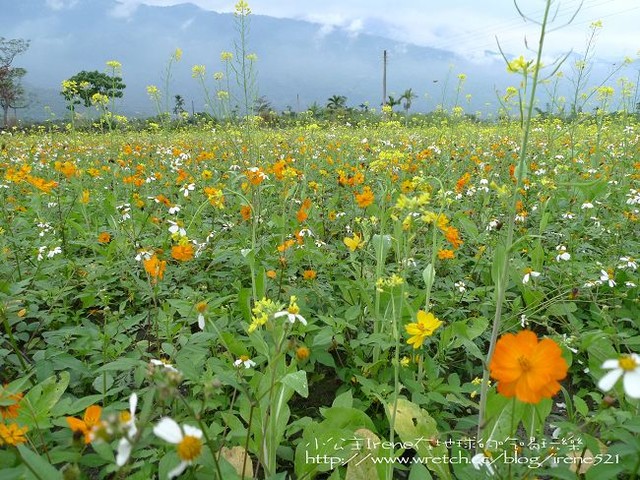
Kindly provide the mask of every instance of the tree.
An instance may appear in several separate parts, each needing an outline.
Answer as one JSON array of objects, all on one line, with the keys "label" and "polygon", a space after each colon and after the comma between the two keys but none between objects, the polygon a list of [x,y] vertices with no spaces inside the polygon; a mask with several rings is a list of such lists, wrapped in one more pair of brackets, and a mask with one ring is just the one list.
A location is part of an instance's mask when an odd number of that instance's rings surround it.
[{"label": "tree", "polygon": [[402,97],[400,97],[396,99],[394,96],[390,95],[389,94],[387,103],[385,104],[388,106],[393,110],[394,107],[401,104],[401,101]]},{"label": "tree", "polygon": [[413,92],[411,88],[409,88],[399,97],[403,102],[403,108],[405,111],[405,125],[408,125],[408,112],[411,107],[413,99],[417,98],[417,95]]},{"label": "tree", "polygon": [[8,124],[8,113],[10,108],[20,108],[20,104],[23,98],[24,90],[21,84],[22,77],[26,74],[26,70],[22,68],[12,66],[14,59],[19,55],[25,52],[29,46],[29,41],[21,39],[12,39],[10,40],[0,37],[0,105],[3,111],[3,124],[6,128]]},{"label": "tree", "polygon": [[186,111],[184,107],[185,103],[184,98],[180,95],[178,94],[174,96],[174,100],[175,104],[173,110],[173,112],[176,116],[181,117]]},{"label": "tree", "polygon": [[122,82],[122,78],[115,75],[110,75],[97,71],[82,71],[77,74],[62,82],[62,88],[61,95],[65,98],[68,103],[67,109],[74,111],[76,105],[83,105],[86,107],[90,107],[92,103],[92,98],[97,94],[105,96],[110,100],[114,98],[121,98],[126,85]]},{"label": "tree", "polygon": [[327,101],[327,105],[326,106],[327,110],[334,112],[336,111],[343,110],[346,108],[347,97],[342,95],[334,95],[329,97]]}]

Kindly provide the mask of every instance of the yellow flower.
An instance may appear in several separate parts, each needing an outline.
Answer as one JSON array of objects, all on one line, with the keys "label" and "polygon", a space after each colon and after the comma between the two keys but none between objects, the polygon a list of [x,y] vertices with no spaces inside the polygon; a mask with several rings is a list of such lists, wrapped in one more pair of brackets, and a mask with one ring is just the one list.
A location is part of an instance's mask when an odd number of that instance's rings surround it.
[{"label": "yellow flower", "polygon": [[198,64],[200,65],[194,65],[192,68],[192,76],[193,78],[197,78],[204,77],[205,75],[206,69],[205,65]]},{"label": "yellow flower", "polygon": [[364,241],[358,234],[354,232],[352,237],[345,237],[343,240],[344,244],[353,252],[357,249],[362,247],[364,245]]},{"label": "yellow flower", "polygon": [[411,323],[405,326],[406,332],[411,336],[407,341],[408,344],[412,344],[414,349],[420,348],[427,337],[431,336],[442,323],[443,322],[438,319],[430,312],[428,313],[420,309],[417,314],[417,320],[415,323]]},{"label": "yellow flower", "polygon": [[106,65],[115,71],[119,71],[120,70],[122,66],[120,62],[115,60],[111,60],[106,62]]},{"label": "yellow flower", "polygon": [[15,446],[26,442],[25,435],[28,429],[27,427],[20,427],[14,423],[7,425],[0,423],[0,445],[5,444]]}]

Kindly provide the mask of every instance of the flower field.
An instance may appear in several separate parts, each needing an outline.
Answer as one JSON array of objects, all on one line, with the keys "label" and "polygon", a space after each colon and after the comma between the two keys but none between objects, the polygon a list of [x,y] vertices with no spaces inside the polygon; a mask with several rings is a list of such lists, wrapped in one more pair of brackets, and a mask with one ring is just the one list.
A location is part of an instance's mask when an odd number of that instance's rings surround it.
[{"label": "flower field", "polygon": [[[4,478],[183,478],[457,478],[631,478],[639,473],[640,341],[637,258],[640,254],[640,126],[630,118],[572,124],[540,119],[532,126],[524,172],[517,172],[521,131],[518,123],[482,124],[461,120],[405,127],[393,119],[354,127],[307,122],[286,129],[222,127],[171,132],[110,134],[18,133],[0,136],[0,319],[1,323],[0,460]],[[495,352],[489,352],[498,288],[505,291]],[[512,249],[504,250],[510,222],[513,226]]]}]

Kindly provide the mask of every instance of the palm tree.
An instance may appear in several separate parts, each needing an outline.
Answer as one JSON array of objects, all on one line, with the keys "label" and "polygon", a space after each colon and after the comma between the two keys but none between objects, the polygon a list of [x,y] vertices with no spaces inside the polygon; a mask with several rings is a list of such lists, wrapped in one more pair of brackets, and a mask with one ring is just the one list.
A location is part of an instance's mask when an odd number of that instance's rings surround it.
[{"label": "palm tree", "polygon": [[388,100],[386,104],[388,106],[393,110],[394,107],[401,104],[401,101],[402,97],[400,97],[396,99],[394,96],[390,95],[389,94]]},{"label": "palm tree", "polygon": [[405,111],[405,124],[408,125],[408,113],[410,108],[412,104],[412,100],[419,97],[411,90],[413,89],[409,88],[400,96],[400,100],[404,100],[403,107]]},{"label": "palm tree", "polygon": [[347,97],[342,95],[334,95],[328,98],[326,108],[333,112],[346,109],[346,105]]}]

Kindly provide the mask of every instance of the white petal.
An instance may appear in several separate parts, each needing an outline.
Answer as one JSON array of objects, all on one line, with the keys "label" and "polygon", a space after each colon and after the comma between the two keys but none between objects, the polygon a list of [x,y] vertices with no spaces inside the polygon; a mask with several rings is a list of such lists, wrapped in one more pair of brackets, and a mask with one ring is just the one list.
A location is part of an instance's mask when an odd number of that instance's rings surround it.
[{"label": "white petal", "polygon": [[163,417],[159,422],[153,429],[154,434],[164,440],[170,443],[177,444],[181,442],[183,438],[182,431],[177,423],[172,419],[168,417]]},{"label": "white petal", "polygon": [[623,373],[622,369],[616,368],[608,373],[599,380],[598,384],[598,388],[606,392],[610,390],[622,375]]},{"label": "white petal", "polygon": [[611,360],[607,360],[602,364],[601,368],[604,369],[614,369],[619,367],[619,363],[618,359],[609,359]]},{"label": "white petal", "polygon": [[121,468],[128,460],[132,449],[132,445],[126,438],[122,438],[119,442],[117,450],[116,461],[116,465]]},{"label": "white petal", "polygon": [[189,464],[189,463],[182,461],[178,466],[169,472],[168,473],[168,478],[169,480],[176,477],[180,476],[182,474]]},{"label": "white petal", "polygon": [[640,399],[640,368],[636,368],[634,371],[630,371],[625,373],[623,381],[624,389],[627,395],[632,398],[636,399]]},{"label": "white petal", "polygon": [[129,400],[130,408],[130,412],[132,420],[133,420],[137,406],[138,398],[137,394],[135,393],[136,392],[132,393]]},{"label": "white petal", "polygon": [[205,319],[204,315],[200,314],[198,316],[198,325],[201,330],[204,330],[205,326]]},{"label": "white petal", "polygon": [[297,313],[295,317],[302,323],[302,324],[306,326],[307,324],[307,322],[305,318],[298,314]]},{"label": "white petal", "polygon": [[203,433],[199,428],[193,427],[189,425],[184,425],[183,428],[185,435],[186,435],[198,438],[202,438]]},{"label": "white petal", "polygon": [[274,314],[274,318],[278,318],[280,317],[289,315],[288,311],[281,311]]}]

